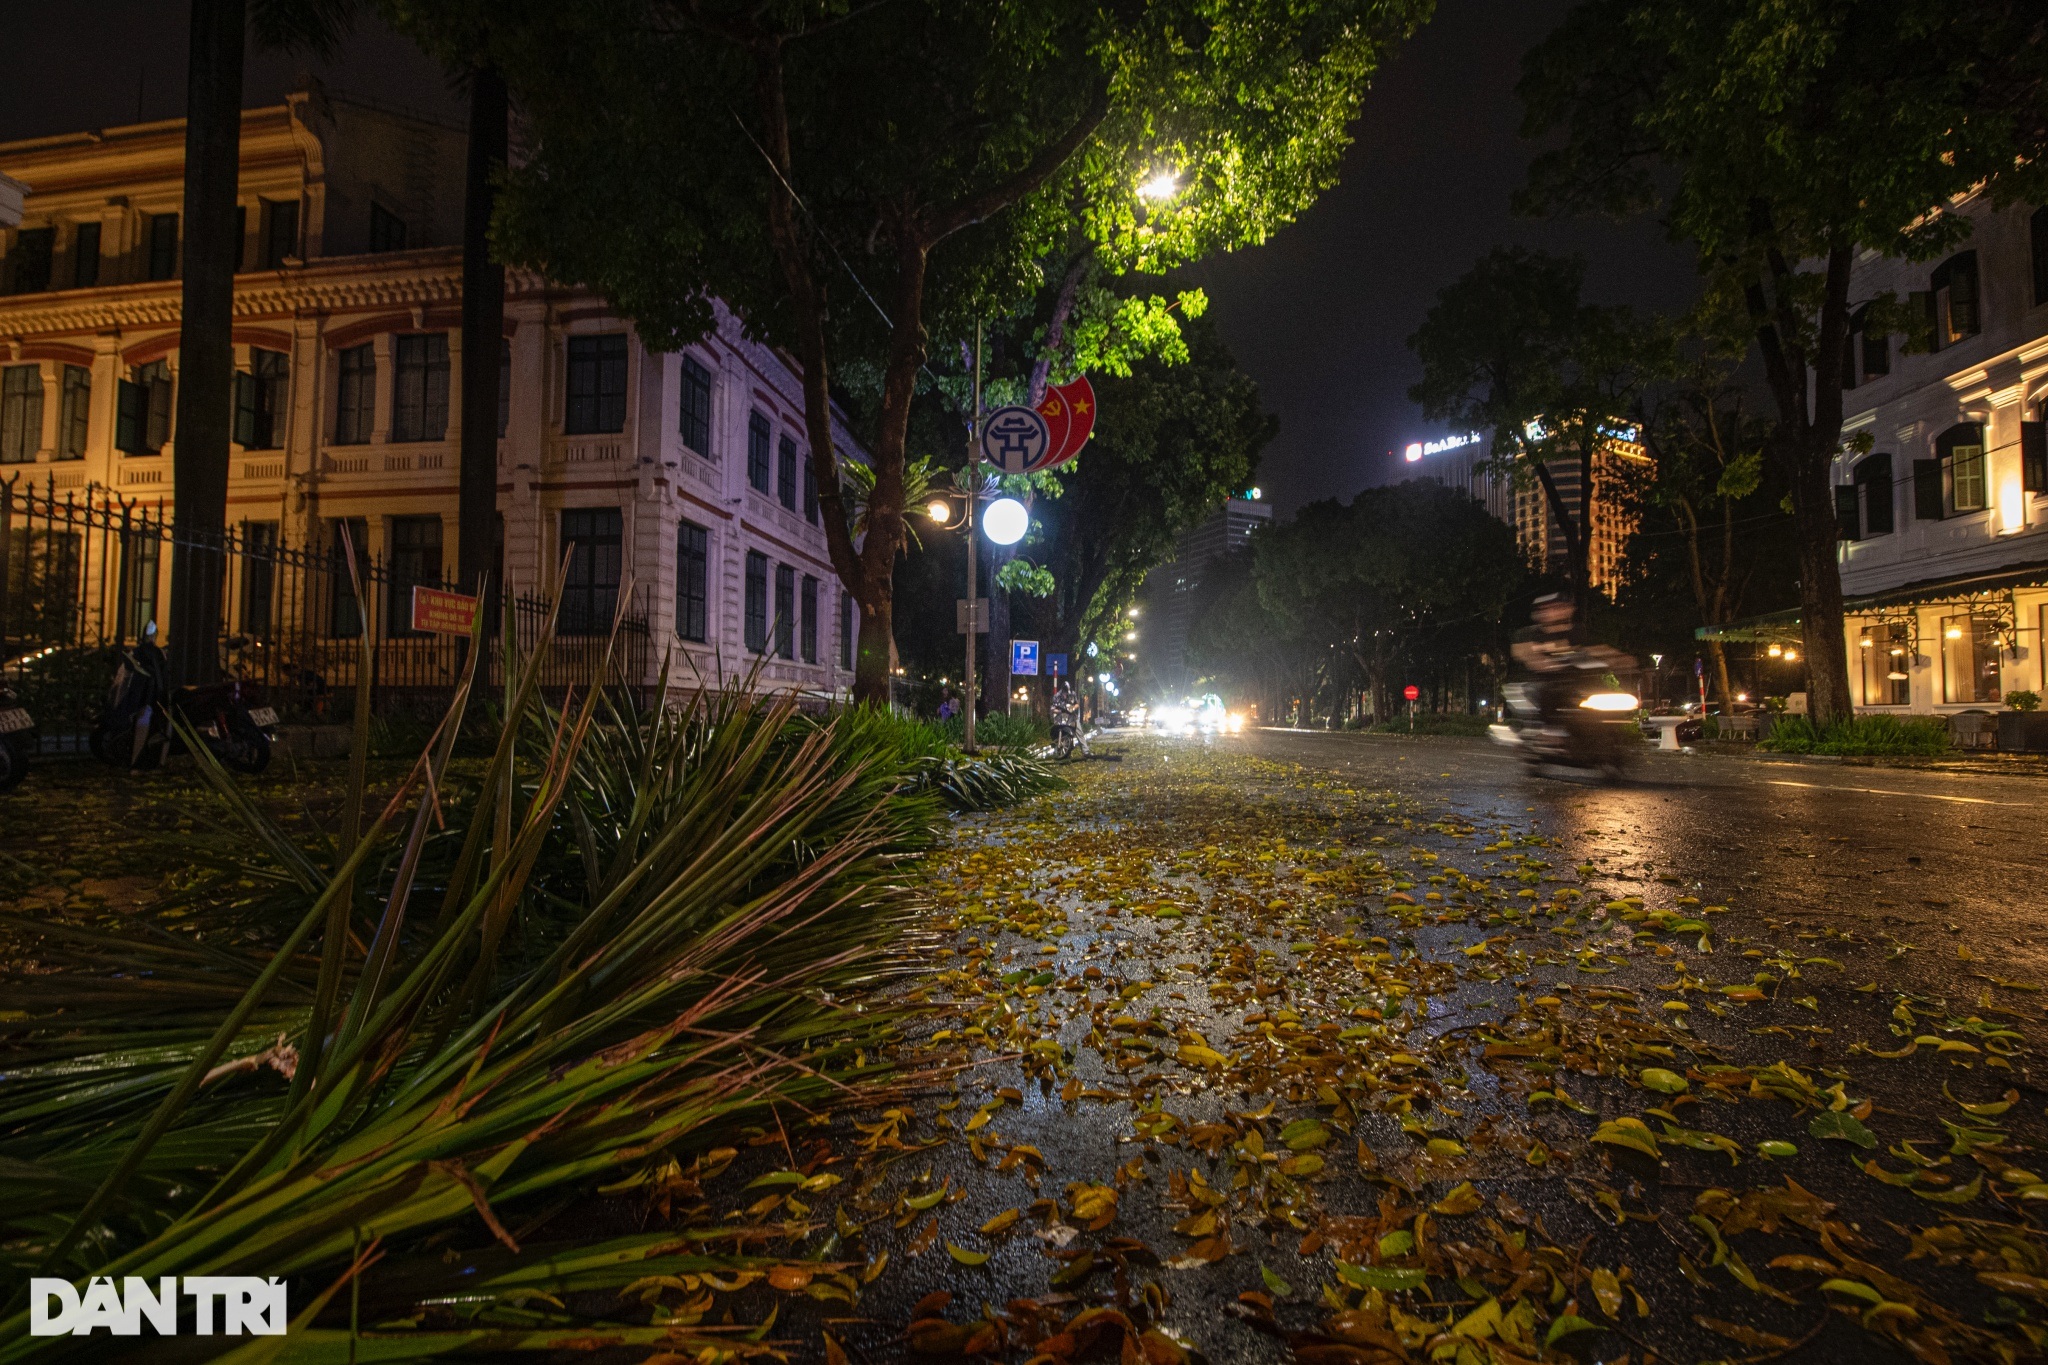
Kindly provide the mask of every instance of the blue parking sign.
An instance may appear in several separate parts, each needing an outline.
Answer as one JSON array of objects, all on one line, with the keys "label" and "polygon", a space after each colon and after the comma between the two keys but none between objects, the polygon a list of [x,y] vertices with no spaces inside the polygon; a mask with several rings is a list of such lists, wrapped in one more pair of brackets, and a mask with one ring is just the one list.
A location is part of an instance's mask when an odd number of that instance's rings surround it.
[{"label": "blue parking sign", "polygon": [[1039,672],[1039,646],[1037,641],[1027,640],[1012,640],[1011,645],[1011,663],[1010,672],[1014,675],[1036,676]]}]

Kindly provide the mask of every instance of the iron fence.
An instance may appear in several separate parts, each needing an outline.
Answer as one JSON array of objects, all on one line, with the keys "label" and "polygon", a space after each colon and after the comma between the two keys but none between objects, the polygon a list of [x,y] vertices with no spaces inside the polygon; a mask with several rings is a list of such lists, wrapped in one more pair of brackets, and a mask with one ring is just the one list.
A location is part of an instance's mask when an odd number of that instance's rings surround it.
[{"label": "iron fence", "polygon": [[[324,543],[294,547],[281,542],[276,522],[245,522],[230,528],[218,546],[180,540],[163,504],[126,499],[104,489],[62,492],[17,473],[0,480],[0,668],[37,719],[41,747],[48,753],[82,749],[94,711],[101,703],[122,649],[133,645],[152,620],[166,631],[171,569],[177,554],[217,553],[223,561],[217,654],[223,675],[260,685],[265,701],[290,722],[347,719],[367,653],[373,710],[435,705],[451,694],[463,667],[466,638],[411,630],[413,587],[452,589],[439,570],[438,553],[380,557],[368,554],[363,521],[339,518],[323,525]],[[618,590],[585,584],[559,617],[541,685],[554,690],[596,682],[610,635]],[[612,677],[643,686],[647,681],[650,638],[646,617],[629,610],[619,626]],[[507,599],[517,642],[538,639],[551,609],[548,600],[523,592]],[[482,674],[500,684],[501,652],[493,647]]]}]

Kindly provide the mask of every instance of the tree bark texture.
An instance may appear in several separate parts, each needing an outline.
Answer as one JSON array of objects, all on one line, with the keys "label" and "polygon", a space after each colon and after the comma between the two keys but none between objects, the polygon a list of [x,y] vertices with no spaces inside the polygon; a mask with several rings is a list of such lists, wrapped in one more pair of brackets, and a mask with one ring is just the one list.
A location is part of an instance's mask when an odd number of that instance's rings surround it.
[{"label": "tree bark texture", "polygon": [[463,589],[473,593],[489,589],[488,620],[502,586],[495,581],[501,356],[504,334],[505,271],[491,256],[489,234],[497,188],[508,154],[508,97],[502,76],[487,64],[472,71],[465,193],[463,253],[461,412],[458,509],[458,580]]},{"label": "tree bark texture", "polygon": [[182,222],[181,325],[173,466],[176,545],[173,551],[168,656],[174,680],[187,685],[211,681],[218,674],[228,473],[233,417],[233,282],[242,247],[235,230],[246,19],[245,0],[192,0]]}]

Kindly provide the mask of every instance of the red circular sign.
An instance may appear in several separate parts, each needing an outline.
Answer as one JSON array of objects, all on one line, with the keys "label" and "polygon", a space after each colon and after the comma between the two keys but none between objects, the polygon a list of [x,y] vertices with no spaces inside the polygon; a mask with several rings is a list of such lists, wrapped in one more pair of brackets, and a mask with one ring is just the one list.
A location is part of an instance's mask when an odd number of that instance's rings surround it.
[{"label": "red circular sign", "polygon": [[1420,691],[1417,685],[1409,684],[1404,689],[1404,698],[1409,701],[1414,701],[1419,699]]}]

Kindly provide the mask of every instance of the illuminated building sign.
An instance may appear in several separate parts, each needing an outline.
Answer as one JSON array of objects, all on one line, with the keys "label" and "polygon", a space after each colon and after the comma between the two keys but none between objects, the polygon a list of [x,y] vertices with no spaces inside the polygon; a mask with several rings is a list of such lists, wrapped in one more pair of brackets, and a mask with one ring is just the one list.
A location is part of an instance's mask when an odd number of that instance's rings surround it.
[{"label": "illuminated building sign", "polygon": [[1408,462],[1417,462],[1425,456],[1443,453],[1478,443],[1482,438],[1480,433],[1473,432],[1430,441],[1409,443],[1404,450],[1404,459]]}]

